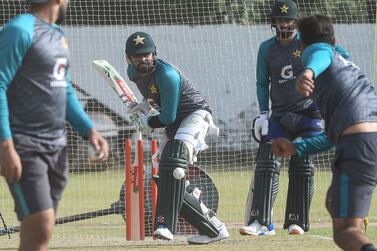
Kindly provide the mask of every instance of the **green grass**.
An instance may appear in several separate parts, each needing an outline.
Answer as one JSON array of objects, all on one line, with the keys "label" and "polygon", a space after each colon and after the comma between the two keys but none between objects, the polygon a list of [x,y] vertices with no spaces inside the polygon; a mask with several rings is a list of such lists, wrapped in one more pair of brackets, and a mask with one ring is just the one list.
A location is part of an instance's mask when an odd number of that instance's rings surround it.
[{"label": "green grass", "polygon": [[[231,238],[219,243],[203,246],[195,246],[187,245],[184,236],[177,236],[176,240],[171,242],[153,241],[148,237],[146,241],[140,242],[125,242],[125,224],[121,216],[117,215],[106,216],[57,226],[50,247],[53,250],[114,250],[134,249],[141,250],[179,250],[183,244],[186,249],[199,250],[255,250],[259,248],[271,250],[338,250],[331,238],[332,234],[330,218],[324,207],[325,195],[332,175],[325,171],[317,172],[315,176],[315,194],[312,204],[310,217],[311,221],[311,230],[303,236],[289,236],[281,227],[284,220],[284,216],[287,186],[287,173],[284,169],[281,173],[279,194],[274,207],[274,221],[278,227],[276,236],[252,238],[239,235],[237,230],[242,224],[244,216],[244,207],[250,181],[250,171],[233,171],[210,172],[218,188],[220,196],[220,203],[218,213],[219,218],[228,224],[231,234]],[[69,184],[66,190],[58,213],[59,217],[106,208],[119,199],[119,190],[124,178],[123,172],[111,170],[103,172],[79,174],[74,174],[70,176]],[[13,209],[13,202],[9,195],[8,189],[3,179],[0,180],[0,210],[9,226],[18,225]],[[376,207],[372,206],[369,218],[368,236],[376,243],[377,239],[377,231],[376,227],[377,217]],[[6,236],[0,236],[0,250],[11,250],[17,247],[18,237],[15,233],[10,241]]]}]

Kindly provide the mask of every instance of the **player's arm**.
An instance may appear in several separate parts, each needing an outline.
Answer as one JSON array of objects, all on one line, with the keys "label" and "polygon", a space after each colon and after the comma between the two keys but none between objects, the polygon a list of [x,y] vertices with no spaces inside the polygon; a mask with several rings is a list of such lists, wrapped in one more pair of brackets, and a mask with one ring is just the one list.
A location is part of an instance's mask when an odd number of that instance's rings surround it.
[{"label": "player's arm", "polygon": [[314,74],[313,78],[315,79],[330,66],[332,62],[333,52],[333,47],[330,45],[326,43],[316,43],[311,45],[306,48],[305,49],[302,56],[302,60],[304,64],[305,69],[310,69]]},{"label": "player's arm", "polygon": [[71,79],[68,73],[67,80],[67,90],[66,119],[71,125],[83,138],[87,138],[87,136],[89,132],[94,126],[87,114],[85,112],[74,91],[71,80]]},{"label": "player's arm", "polygon": [[296,84],[296,88],[301,94],[305,96],[309,96],[313,92],[314,86],[314,79],[316,78],[330,66],[332,62],[333,54],[333,48],[330,44],[324,43],[316,43],[307,47],[304,51],[302,57],[303,64],[305,69],[301,75],[297,79]]},{"label": "player's arm", "polygon": [[263,136],[267,135],[268,131],[269,107],[269,96],[270,74],[269,69],[265,59],[266,57],[267,51],[271,44],[275,40],[270,39],[262,43],[259,48],[258,52],[256,72],[256,86],[258,105],[259,103],[260,114],[253,120],[252,129],[252,136],[257,142],[261,141]]},{"label": "player's arm", "polygon": [[94,128],[94,126],[90,119],[84,110],[76,95],[75,95],[69,73],[68,75],[67,84],[67,92],[66,119],[72,126],[84,139],[88,139],[90,143],[96,151],[102,151],[103,155],[98,161],[106,160],[108,156],[108,145],[106,141]]},{"label": "player's arm", "polygon": [[171,68],[162,72],[156,76],[156,80],[160,95],[160,114],[158,115],[149,117],[148,123],[151,128],[158,128],[167,126],[175,122],[179,103],[181,83],[181,79],[177,71],[176,71]]},{"label": "player's arm", "polygon": [[12,137],[9,120],[9,112],[7,96],[7,90],[22,63],[23,59],[31,45],[32,37],[31,32],[28,32],[27,25],[22,28],[12,24],[5,26],[0,33],[0,114],[0,174],[10,183],[18,181],[21,176],[22,167],[20,159],[14,147]]},{"label": "player's arm", "polygon": [[308,138],[296,140],[292,142],[295,147],[296,151],[296,153],[300,156],[306,154],[315,154],[321,152],[326,151],[334,147],[332,143],[328,138],[325,133],[321,133],[321,134]]},{"label": "player's arm", "polygon": [[258,51],[256,71],[256,89],[258,102],[260,110],[260,112],[267,111],[269,111],[269,92],[270,78],[270,74],[268,66],[265,59],[267,51],[270,46],[270,40],[267,40],[261,44],[259,49]]},{"label": "player's arm", "polygon": [[280,138],[272,140],[272,148],[274,155],[278,156],[285,157],[291,156],[296,154],[299,156],[311,154],[315,154],[320,152],[328,150],[334,147],[334,146],[328,138],[324,132],[320,134],[312,137],[299,140],[291,141],[285,138]]}]

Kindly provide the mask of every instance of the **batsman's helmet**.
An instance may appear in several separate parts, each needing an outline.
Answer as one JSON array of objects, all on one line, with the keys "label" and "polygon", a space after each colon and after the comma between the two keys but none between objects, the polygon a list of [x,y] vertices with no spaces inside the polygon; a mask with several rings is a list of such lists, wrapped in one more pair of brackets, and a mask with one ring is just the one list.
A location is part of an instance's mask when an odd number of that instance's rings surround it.
[{"label": "batsman's helmet", "polygon": [[50,1],[48,0],[26,0],[27,3],[44,3]]},{"label": "batsman's helmet", "polygon": [[136,32],[129,36],[126,43],[126,47],[125,52],[127,56],[141,54],[154,53],[155,55],[156,51],[156,47],[154,42],[151,36],[144,32],[139,32]]},{"label": "batsman's helmet", "polygon": [[[272,9],[271,18],[271,28],[277,39],[282,40],[288,40],[294,37],[296,33],[296,22],[299,18],[299,13],[298,8],[295,2],[291,0],[277,0],[274,5]],[[291,22],[292,20],[295,21],[287,26],[278,25],[278,19],[283,19]]]},{"label": "batsman's helmet", "polygon": [[299,19],[299,13],[297,5],[294,1],[290,0],[277,0],[274,5],[272,9],[271,18],[272,23],[275,18],[295,19],[295,20]]}]

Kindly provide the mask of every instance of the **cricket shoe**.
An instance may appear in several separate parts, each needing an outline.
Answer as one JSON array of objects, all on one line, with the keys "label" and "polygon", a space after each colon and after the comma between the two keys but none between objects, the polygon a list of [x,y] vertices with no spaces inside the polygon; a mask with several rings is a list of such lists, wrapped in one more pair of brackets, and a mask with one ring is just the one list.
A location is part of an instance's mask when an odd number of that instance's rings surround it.
[{"label": "cricket shoe", "polygon": [[200,235],[200,234],[192,236],[187,240],[189,244],[207,244],[219,241],[227,238],[230,236],[224,223],[223,223],[214,216],[209,221],[218,229],[219,233],[217,236],[212,238],[205,235]]},{"label": "cricket shoe", "polygon": [[289,235],[302,235],[304,234],[304,230],[299,226],[295,224],[293,224],[288,227],[288,231]]},{"label": "cricket shoe", "polygon": [[275,235],[275,228],[274,224],[271,223],[270,225],[266,226],[261,225],[256,219],[254,222],[247,226],[242,227],[239,231],[241,235],[263,236],[266,235]]},{"label": "cricket shoe", "polygon": [[154,232],[153,238],[154,237],[156,239],[168,240],[172,240],[173,239],[173,235],[169,229],[164,225],[159,225],[157,229]]}]

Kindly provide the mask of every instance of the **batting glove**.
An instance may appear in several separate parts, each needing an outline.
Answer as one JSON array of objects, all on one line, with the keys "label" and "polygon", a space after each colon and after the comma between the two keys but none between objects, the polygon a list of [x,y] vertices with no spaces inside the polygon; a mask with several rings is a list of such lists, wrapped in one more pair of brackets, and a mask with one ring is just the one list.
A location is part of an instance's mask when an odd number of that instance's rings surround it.
[{"label": "batting glove", "polygon": [[258,142],[260,142],[263,136],[266,136],[268,133],[268,129],[269,123],[268,125],[269,112],[267,111],[262,111],[259,116],[254,119],[253,123],[252,134],[254,139]]},{"label": "batting glove", "polygon": [[148,116],[144,114],[135,112],[130,115],[130,120],[135,127],[136,127],[136,130],[140,132],[144,135],[149,135],[152,131],[153,130],[148,124]]},{"label": "batting glove", "polygon": [[145,101],[139,103],[137,102],[133,102],[129,105],[128,110],[129,108],[128,112],[131,114],[136,113],[141,114],[148,115],[151,108],[147,102]]}]

